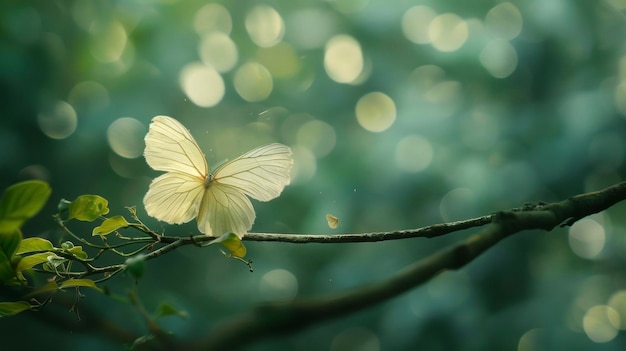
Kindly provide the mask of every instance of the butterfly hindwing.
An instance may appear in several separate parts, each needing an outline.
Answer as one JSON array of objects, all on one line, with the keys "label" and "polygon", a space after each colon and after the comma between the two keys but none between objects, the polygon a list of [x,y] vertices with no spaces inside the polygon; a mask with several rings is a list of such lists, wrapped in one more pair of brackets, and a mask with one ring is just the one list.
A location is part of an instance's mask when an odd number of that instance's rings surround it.
[{"label": "butterfly hindwing", "polygon": [[238,189],[234,187],[217,183],[211,183],[204,194],[199,209],[197,221],[199,230],[208,235],[219,236],[231,232],[237,235],[241,238],[253,225],[255,218],[255,213],[252,205],[249,199]]}]

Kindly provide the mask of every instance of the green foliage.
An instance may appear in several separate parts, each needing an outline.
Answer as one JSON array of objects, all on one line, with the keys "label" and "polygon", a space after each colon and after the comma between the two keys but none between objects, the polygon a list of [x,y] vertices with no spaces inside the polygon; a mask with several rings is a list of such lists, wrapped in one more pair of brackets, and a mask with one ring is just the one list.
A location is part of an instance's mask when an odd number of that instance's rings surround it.
[{"label": "green foliage", "polygon": [[91,222],[100,217],[109,213],[108,205],[108,201],[99,195],[81,195],[69,205],[69,213],[68,220],[75,219],[82,221]]},{"label": "green foliage", "polygon": [[156,319],[169,316],[177,316],[186,320],[189,316],[187,312],[176,308],[170,304],[166,303],[161,303],[158,307],[154,315],[155,320]]},{"label": "green foliage", "polygon": [[229,252],[232,257],[237,258],[241,258],[245,257],[247,251],[241,240],[238,236],[233,233],[227,233],[212,241],[207,245],[219,244],[226,248]]},{"label": "green foliage", "polygon": [[93,230],[92,235],[106,235],[118,230],[119,229],[128,227],[130,225],[124,217],[120,215],[105,219],[100,226],[95,227]]},{"label": "green foliage", "polygon": [[125,270],[129,272],[135,279],[139,279],[143,275],[145,267],[145,255],[139,254],[129,258],[125,262]]},{"label": "green foliage", "polygon": [[33,180],[18,183],[6,189],[0,201],[0,233],[13,233],[21,227],[25,221],[31,218],[37,214],[45,204],[51,192],[51,189],[48,184],[42,181]]},{"label": "green foliage", "polygon": [[28,302],[22,301],[15,302],[0,302],[0,317],[11,316],[30,309],[32,308]]}]

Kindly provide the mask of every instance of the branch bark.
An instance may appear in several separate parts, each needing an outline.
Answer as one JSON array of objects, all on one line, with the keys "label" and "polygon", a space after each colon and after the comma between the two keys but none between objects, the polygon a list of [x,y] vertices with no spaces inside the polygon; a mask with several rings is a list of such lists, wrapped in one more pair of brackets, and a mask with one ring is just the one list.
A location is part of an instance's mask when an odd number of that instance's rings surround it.
[{"label": "branch bark", "polygon": [[[489,217],[491,222],[482,230],[465,240],[435,253],[416,262],[389,279],[384,281],[367,285],[347,291],[323,296],[280,303],[268,303],[255,307],[251,311],[235,317],[212,330],[209,334],[189,347],[198,350],[211,350],[234,349],[262,338],[281,333],[297,331],[313,324],[348,314],[377,304],[403,293],[424,283],[443,271],[461,268],[506,237],[525,230],[538,229],[549,231],[558,226],[569,226],[584,217],[604,210],[626,198],[626,181],[600,191],[578,195],[556,203],[528,206],[483,217],[477,223]],[[263,238],[264,234],[257,234],[261,237],[251,236],[249,240]],[[387,234],[394,237],[398,234]],[[349,240],[356,238],[352,236]]]}]

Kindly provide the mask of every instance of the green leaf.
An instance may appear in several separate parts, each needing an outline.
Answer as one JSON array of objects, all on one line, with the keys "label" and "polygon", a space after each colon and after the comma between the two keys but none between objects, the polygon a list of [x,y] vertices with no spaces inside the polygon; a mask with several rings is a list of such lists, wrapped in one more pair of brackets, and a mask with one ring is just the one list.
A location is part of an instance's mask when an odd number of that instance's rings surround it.
[{"label": "green leaf", "polygon": [[15,274],[14,266],[12,262],[15,253],[22,239],[21,233],[19,229],[16,229],[11,232],[0,232],[0,283],[4,283],[14,278]]},{"label": "green leaf", "polygon": [[42,252],[44,253],[39,253],[23,257],[19,262],[16,269],[17,272],[21,272],[25,270],[30,269],[35,266],[42,263],[50,262],[52,256],[52,260],[57,259],[66,260],[52,253],[48,252]]},{"label": "green leaf", "polygon": [[6,189],[0,201],[0,232],[4,233],[8,232],[12,232],[20,228],[26,220],[31,218],[38,213],[45,204],[52,190],[47,183],[39,180],[31,180],[15,184]]},{"label": "green leaf", "polygon": [[125,268],[135,279],[139,279],[143,275],[145,267],[145,254],[139,254],[128,258],[125,262]]},{"label": "green leaf", "polygon": [[93,230],[92,235],[106,235],[121,228],[129,227],[129,224],[123,216],[119,215],[109,218],[105,219],[100,226],[95,227]]},{"label": "green leaf", "polygon": [[69,205],[69,214],[68,219],[78,219],[76,220],[91,222],[103,215],[109,213],[108,205],[108,201],[99,195],[81,195]]},{"label": "green leaf", "polygon": [[232,256],[237,258],[241,258],[245,257],[247,251],[241,240],[238,236],[233,233],[227,233],[212,241],[209,245],[215,244],[219,244],[225,247],[229,251]]},{"label": "green leaf", "polygon": [[55,249],[51,242],[42,238],[34,237],[32,238],[27,238],[22,240],[19,245],[17,249],[16,254],[20,254],[19,255],[31,252],[42,251],[51,251]]},{"label": "green leaf", "polygon": [[60,284],[59,287],[61,289],[71,287],[86,287],[94,289],[99,291],[102,292],[102,289],[97,286],[96,285],[94,281],[90,279],[68,279]]},{"label": "green leaf", "polygon": [[82,250],[82,246],[75,246],[65,251],[76,257],[83,260],[87,259],[88,257],[87,253]]},{"label": "green leaf", "polygon": [[0,302],[0,317],[11,316],[24,311],[29,310],[32,308],[28,302],[24,301],[18,301],[16,302]]},{"label": "green leaf", "polygon": [[44,285],[30,292],[26,297],[30,297],[46,293],[53,292],[59,290],[59,287],[56,281],[50,281]]},{"label": "green leaf", "polygon": [[186,311],[180,310],[167,303],[161,303],[158,307],[156,312],[155,313],[155,319],[168,316],[174,315],[184,319],[187,319],[189,315]]}]

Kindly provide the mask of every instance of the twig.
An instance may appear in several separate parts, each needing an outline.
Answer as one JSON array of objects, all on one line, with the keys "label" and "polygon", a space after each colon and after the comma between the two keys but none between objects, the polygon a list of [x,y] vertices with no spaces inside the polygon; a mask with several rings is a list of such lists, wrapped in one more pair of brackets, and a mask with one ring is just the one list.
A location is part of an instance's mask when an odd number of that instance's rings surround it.
[{"label": "twig", "polygon": [[302,329],[312,324],[348,314],[374,305],[396,296],[424,283],[445,270],[459,269],[508,236],[524,230],[539,229],[549,231],[558,226],[572,225],[576,221],[586,216],[605,210],[618,202],[626,199],[626,181],[601,191],[579,195],[560,202],[498,213],[493,218],[492,223],[482,230],[464,241],[439,251],[412,264],[399,273],[387,280],[367,285],[351,290],[319,297],[304,299],[283,303],[268,303],[257,307],[249,312],[234,318],[211,331],[208,335],[193,346],[194,349],[211,350],[234,349],[264,337]]}]

